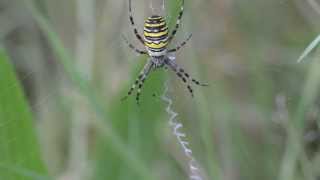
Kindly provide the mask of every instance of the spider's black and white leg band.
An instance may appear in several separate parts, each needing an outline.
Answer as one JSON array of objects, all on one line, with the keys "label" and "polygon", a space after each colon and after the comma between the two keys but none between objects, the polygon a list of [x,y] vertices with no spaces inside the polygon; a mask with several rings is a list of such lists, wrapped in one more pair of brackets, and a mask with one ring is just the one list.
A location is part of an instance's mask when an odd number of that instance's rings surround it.
[{"label": "spider's black and white leg band", "polygon": [[184,10],[184,0],[182,0],[182,4],[181,7],[176,23],[176,25],[171,34],[168,40],[169,44],[171,42],[177,32],[178,29],[180,25],[181,20]]},{"label": "spider's black and white leg band", "polygon": [[141,78],[142,78],[142,74],[140,74],[137,79],[136,79],[134,83],[128,92],[126,96],[121,99],[122,100],[124,100],[128,98],[132,93],[136,87],[139,83]]},{"label": "spider's black and white leg band", "polygon": [[187,80],[183,75],[184,74],[181,74],[178,70],[174,68],[169,64],[169,66],[176,74],[187,86],[188,90],[193,98],[193,96],[194,96],[192,87],[190,85]]},{"label": "spider's black and white leg band", "polygon": [[177,75],[180,79],[182,79],[183,82],[187,84],[187,87],[192,96],[193,96],[193,90],[188,82],[187,79],[191,80],[191,81],[197,85],[201,86],[205,86],[209,85],[205,83],[201,83],[197,80],[196,80],[190,76],[187,72],[176,64],[173,59],[167,58],[165,62]]},{"label": "spider's black and white leg band", "polygon": [[146,65],[145,65],[143,69],[140,73],[138,77],[135,81],[135,82],[130,89],[125,97],[121,99],[123,100],[127,99],[132,93],[138,85],[136,100],[137,102],[137,104],[139,104],[139,100],[141,92],[141,90],[146,79],[148,75],[152,69],[153,67],[153,63],[152,61],[148,61]]},{"label": "spider's black and white leg band", "polygon": [[144,41],[140,34],[139,34],[134,22],[132,12],[131,4],[131,0],[129,0],[129,19],[133,28],[134,32],[135,35],[140,42],[144,45]]},{"label": "spider's black and white leg band", "polygon": [[185,76],[186,77],[192,81],[194,83],[199,86],[208,86],[208,84],[206,83],[202,83],[195,79],[191,77],[188,73],[184,71],[185,70],[179,67],[178,68],[180,73],[184,74]]},{"label": "spider's black and white leg band", "polygon": [[193,98],[193,96],[194,96],[192,87],[191,87],[183,73],[181,73],[178,69],[178,68],[177,64],[168,59],[168,60],[164,62],[176,73],[176,74],[187,86],[188,90]]},{"label": "spider's black and white leg band", "polygon": [[137,53],[143,55],[143,54],[147,54],[147,52],[142,50],[140,50],[130,43],[129,43],[128,39],[124,36],[122,35],[123,40],[124,40],[129,47],[130,48]]},{"label": "spider's black and white leg band", "polygon": [[145,66],[143,70],[143,74],[141,79],[137,90],[136,101],[139,106],[139,102],[142,88],[147,77],[151,71],[154,67],[154,65],[152,61],[150,59]]},{"label": "spider's black and white leg band", "polygon": [[139,106],[141,91],[143,86],[148,74],[143,74],[143,77],[142,77],[137,90],[136,98],[136,102]]},{"label": "spider's black and white leg band", "polygon": [[179,45],[173,49],[168,50],[169,53],[178,51],[179,50],[185,45],[186,45],[187,42],[191,39],[192,35],[193,34],[190,34],[185,41],[184,41]]},{"label": "spider's black and white leg band", "polygon": [[173,60],[175,59],[173,59],[169,57],[170,58],[167,58],[166,62],[170,67],[171,65],[172,69],[177,69],[174,71],[178,71],[181,75],[182,74],[187,78],[193,82],[195,84],[199,86],[208,86],[208,84],[206,83],[202,83],[199,81],[191,77],[183,68],[179,67],[177,63]]}]

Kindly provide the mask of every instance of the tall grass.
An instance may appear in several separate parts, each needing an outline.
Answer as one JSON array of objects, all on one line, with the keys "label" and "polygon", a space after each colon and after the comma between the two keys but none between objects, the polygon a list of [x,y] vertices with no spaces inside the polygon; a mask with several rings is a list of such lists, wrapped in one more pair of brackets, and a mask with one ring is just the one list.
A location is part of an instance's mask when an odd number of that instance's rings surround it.
[{"label": "tall grass", "polygon": [[[38,148],[37,137],[32,123],[40,124],[44,119],[34,120],[10,65],[4,52],[0,52],[0,107],[0,179],[47,179],[51,176],[57,179],[69,178],[78,179],[67,174],[72,166],[79,169],[75,173],[83,179],[188,179],[186,159],[172,134],[168,125],[168,116],[165,111],[166,105],[159,97],[164,91],[164,82],[169,78],[173,106],[184,126],[183,131],[187,133],[193,155],[209,179],[220,180],[228,179],[233,180],[267,180],[271,179],[288,180],[315,179],[319,177],[319,123],[319,63],[317,59],[319,52],[315,51],[314,56],[309,55],[319,43],[319,36],[314,40],[296,62],[304,45],[312,35],[310,27],[301,14],[306,12],[297,7],[305,3],[281,2],[276,0],[264,1],[234,1],[214,0],[186,1],[185,12],[182,25],[173,44],[178,44],[185,34],[193,32],[193,37],[189,44],[177,53],[177,62],[196,78],[210,84],[207,88],[195,87],[195,97],[191,98],[175,74],[169,71],[154,71],[146,81],[141,99],[141,105],[137,106],[133,97],[120,102],[148,58],[144,56],[135,57],[120,39],[122,30],[128,29],[125,36],[136,45],[127,15],[127,1],[94,1],[93,12],[83,11],[91,16],[81,20],[82,12],[76,9],[76,1],[31,1],[25,0],[25,4],[41,32],[39,36],[45,48],[39,50],[52,51],[54,55],[47,53],[44,59],[49,61],[48,65],[57,64],[63,71],[49,72],[63,78],[63,82],[54,83],[62,90],[61,99],[57,99],[48,92],[48,100],[57,102],[58,109],[55,123],[65,123],[60,126],[68,126],[65,134],[60,136],[57,145],[62,152],[57,158],[66,159],[58,170],[51,170],[53,162],[47,161],[48,172],[55,172],[49,175],[41,159],[42,154]],[[142,21],[151,1],[133,0],[134,14],[138,27],[142,27]],[[167,1],[166,8],[170,27],[174,26],[181,1]],[[81,31],[75,30],[78,25],[87,21],[94,21],[92,29],[85,23],[80,26],[91,36],[81,36]],[[14,49],[7,49],[15,63],[19,64],[19,57]],[[70,130],[82,123],[77,119],[89,119],[81,128]],[[39,137],[46,136],[48,129],[41,129]],[[38,92],[27,84],[24,88],[28,91]],[[79,172],[82,161],[86,164],[84,172]],[[22,38],[12,38],[20,46]],[[76,105],[73,93],[80,99]],[[313,134],[311,140],[306,138],[306,134]],[[49,127],[51,131],[59,131],[54,127]],[[21,81],[24,79],[33,80],[22,76]],[[67,35],[63,31],[71,31]],[[309,61],[301,61],[309,57]],[[62,93],[68,91],[67,95]]]},{"label": "tall grass", "polygon": [[[141,163],[139,158],[133,153],[127,145],[125,145],[117,133],[113,130],[112,126],[109,121],[111,119],[106,108],[104,104],[99,97],[95,93],[95,91],[90,82],[76,69],[76,65],[73,64],[73,59],[70,55],[65,49],[58,36],[52,29],[48,22],[35,8],[30,1],[26,2],[36,21],[46,35],[49,41],[57,56],[59,61],[63,66],[65,70],[68,74],[75,86],[84,97],[86,97],[88,102],[91,107],[96,113],[98,117],[97,121],[92,122],[98,129],[101,134],[106,139],[110,142],[110,146],[117,155],[131,168],[143,179],[151,179],[150,176],[152,177],[148,171],[146,166],[142,163]],[[105,121],[110,125],[105,125],[103,121]]]},{"label": "tall grass", "polygon": [[[48,22],[35,8],[30,1],[26,1],[29,8],[39,26],[46,35],[60,62],[71,79],[75,86],[82,95],[87,98],[87,100],[92,109],[97,113],[98,117],[97,121],[92,122],[102,136],[98,148],[97,146],[98,152],[102,151],[103,157],[97,159],[98,164],[97,169],[101,168],[105,169],[105,167],[110,166],[109,160],[101,161],[105,158],[113,158],[115,153],[119,158],[118,163],[122,164],[123,161],[129,169],[125,168],[126,174],[132,169],[133,173],[138,175],[139,179],[153,179],[152,176],[148,170],[147,165],[141,162],[142,154],[140,155],[136,154],[132,148],[124,143],[122,139],[118,134],[120,131],[115,132],[111,124],[112,119],[116,119],[121,121],[121,117],[116,117],[110,114],[115,111],[123,110],[123,104],[121,104],[114,111],[112,107],[108,110],[104,108],[104,104],[96,93],[90,82],[76,69],[77,65],[72,62],[76,62],[65,49],[58,36],[52,29],[53,29]],[[105,179],[105,177],[110,175],[103,176],[98,174],[97,178]],[[113,178],[118,176],[109,172],[111,177]],[[113,163],[110,169],[115,167],[117,163]],[[150,142],[154,141],[151,134],[149,143]],[[144,156],[147,149],[142,149]],[[153,118],[157,118],[156,114],[152,114]],[[114,106],[121,102],[116,102],[112,105]],[[127,113],[132,117],[134,113]],[[135,128],[142,129],[141,127],[134,126]],[[107,165],[101,165],[100,162],[104,164],[107,163]],[[107,144],[107,149],[103,148]],[[116,101],[120,100],[116,97]],[[130,116],[128,120],[132,119]],[[112,148],[112,152],[107,152],[111,150]],[[170,3],[171,5],[176,3]],[[154,88],[157,85],[153,85]]]}]

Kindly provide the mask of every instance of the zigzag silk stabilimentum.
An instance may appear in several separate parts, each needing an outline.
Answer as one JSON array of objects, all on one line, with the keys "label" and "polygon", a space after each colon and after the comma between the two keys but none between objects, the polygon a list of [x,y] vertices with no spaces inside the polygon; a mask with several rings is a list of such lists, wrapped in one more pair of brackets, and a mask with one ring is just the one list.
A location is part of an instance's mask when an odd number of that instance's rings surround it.
[{"label": "zigzag silk stabilimentum", "polygon": [[169,124],[171,128],[172,132],[172,133],[177,139],[179,144],[183,149],[185,155],[188,159],[189,175],[189,179],[192,180],[202,180],[204,179],[201,175],[199,166],[196,160],[193,156],[191,148],[189,146],[190,143],[186,140],[186,134],[180,130],[183,126],[183,124],[177,119],[178,113],[175,112],[172,108],[173,101],[172,100],[167,94],[168,94],[168,86],[166,82],[166,84],[165,90],[161,98],[166,103],[167,103],[166,111],[169,116]]}]

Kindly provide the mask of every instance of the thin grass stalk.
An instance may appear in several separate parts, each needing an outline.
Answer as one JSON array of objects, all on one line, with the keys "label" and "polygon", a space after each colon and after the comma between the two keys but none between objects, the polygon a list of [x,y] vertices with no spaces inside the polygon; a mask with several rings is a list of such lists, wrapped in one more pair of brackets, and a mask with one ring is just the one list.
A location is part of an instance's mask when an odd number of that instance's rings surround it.
[{"label": "thin grass stalk", "polygon": [[318,35],[306,48],[302,54],[300,56],[297,61],[298,63],[303,62],[301,61],[307,57],[305,56],[308,56],[312,51],[313,50],[315,49],[320,42],[320,35]]},{"label": "thin grass stalk", "polygon": [[[88,149],[89,139],[88,135],[89,129],[89,122],[92,116],[89,110],[88,104],[86,98],[76,91],[72,91],[72,97],[74,97],[74,105],[72,110],[71,129],[69,154],[70,154],[68,165],[68,169],[71,174],[71,178],[80,180],[88,178]],[[76,59],[75,64],[77,68],[88,80],[92,80],[92,66],[94,62],[95,36],[95,1],[78,0],[76,1],[77,23],[76,44],[75,55]]]},{"label": "thin grass stalk", "polygon": [[[320,70],[319,72],[320,64],[318,61],[313,61],[310,65],[310,67],[307,73],[308,73],[301,96],[301,98],[296,111],[293,119],[288,129],[288,138],[286,148],[282,162],[280,170],[278,180],[289,180],[294,179],[299,160],[301,160],[300,157],[303,157],[304,152],[303,147],[303,130],[305,127],[305,117],[308,110],[310,106],[315,102],[316,96],[319,91],[320,85]],[[318,36],[305,50],[301,55],[298,60],[300,63],[306,56],[310,54],[313,49],[317,46],[320,41],[320,36]]]}]

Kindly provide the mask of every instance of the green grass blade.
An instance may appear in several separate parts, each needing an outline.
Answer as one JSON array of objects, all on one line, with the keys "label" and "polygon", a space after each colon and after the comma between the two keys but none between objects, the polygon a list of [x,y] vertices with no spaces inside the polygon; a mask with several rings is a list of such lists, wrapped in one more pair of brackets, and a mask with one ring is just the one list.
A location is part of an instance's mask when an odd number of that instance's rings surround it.
[{"label": "green grass blade", "polygon": [[320,40],[320,35],[318,35],[307,47],[301,55],[297,61],[299,64],[309,53],[310,55],[310,53],[314,48],[315,50],[315,47],[319,44]]},{"label": "green grass blade", "polygon": [[[315,104],[320,87],[320,80],[319,82],[320,74],[320,70],[319,72],[320,65],[319,61],[312,61],[307,72],[307,74],[304,85],[303,84],[303,89],[299,103],[297,104],[297,108],[291,122],[290,126],[288,128],[288,135],[289,135],[280,171],[279,180],[289,180],[294,179],[295,175],[296,175],[296,171],[295,171],[299,164],[300,157],[301,159],[301,154],[305,153],[304,148],[303,142],[304,130],[308,122],[306,119],[306,116],[311,107]],[[299,62],[306,56],[311,52],[320,41],[320,34],[306,49],[302,55]],[[306,168],[303,165],[302,168]]]},{"label": "green grass blade", "polygon": [[[39,148],[35,132],[33,126],[33,119],[29,108],[21,89],[21,86],[17,79],[13,69],[9,62],[4,50],[0,49],[0,123],[0,178],[3,179],[13,180],[26,179],[34,179],[35,176],[30,176],[25,174],[30,174],[40,176],[39,174],[48,175],[44,167]],[[23,169],[25,173],[21,173],[19,169]]]}]

